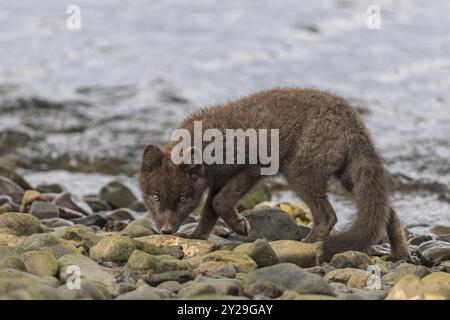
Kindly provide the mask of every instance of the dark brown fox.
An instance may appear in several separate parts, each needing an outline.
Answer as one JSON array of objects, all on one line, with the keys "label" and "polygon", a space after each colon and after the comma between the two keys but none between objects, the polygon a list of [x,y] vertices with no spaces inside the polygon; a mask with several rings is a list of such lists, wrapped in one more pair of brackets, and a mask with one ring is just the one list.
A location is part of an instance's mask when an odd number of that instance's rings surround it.
[{"label": "dark brown fox", "polygon": [[[367,252],[386,230],[390,240],[393,255],[398,258],[409,258],[409,253],[398,217],[390,204],[387,188],[387,176],[381,159],[358,112],[342,98],[332,94],[312,89],[278,88],[259,92],[232,102],[195,112],[183,121],[179,127],[193,132],[194,121],[202,121],[203,130],[214,127],[224,132],[226,128],[255,129],[279,129],[279,171],[299,197],[304,200],[311,210],[314,219],[312,230],[304,240],[308,242],[323,241],[322,252],[324,260],[329,260],[335,253],[351,250]],[[199,223],[190,238],[207,238],[219,216],[236,234],[247,235],[250,229],[249,222],[234,208],[238,201],[262,178],[260,171],[262,164],[174,164],[171,158],[171,151],[178,142],[173,140],[162,150],[153,145],[147,145],[143,154],[139,181],[145,203],[157,226],[164,233],[175,233],[186,217],[199,203],[204,191],[208,192]],[[335,235],[329,234],[338,219],[327,197],[327,182],[335,176],[348,191],[352,192],[358,211],[355,219],[347,230]]]}]

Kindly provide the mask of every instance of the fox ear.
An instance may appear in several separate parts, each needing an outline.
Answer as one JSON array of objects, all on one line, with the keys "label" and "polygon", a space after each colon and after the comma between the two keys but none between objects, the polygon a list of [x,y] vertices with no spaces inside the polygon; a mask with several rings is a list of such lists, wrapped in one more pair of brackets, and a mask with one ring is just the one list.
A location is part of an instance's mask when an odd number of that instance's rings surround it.
[{"label": "fox ear", "polygon": [[144,172],[150,172],[154,169],[158,167],[162,164],[163,154],[163,152],[155,145],[150,144],[146,146],[143,152],[141,164],[141,171]]}]

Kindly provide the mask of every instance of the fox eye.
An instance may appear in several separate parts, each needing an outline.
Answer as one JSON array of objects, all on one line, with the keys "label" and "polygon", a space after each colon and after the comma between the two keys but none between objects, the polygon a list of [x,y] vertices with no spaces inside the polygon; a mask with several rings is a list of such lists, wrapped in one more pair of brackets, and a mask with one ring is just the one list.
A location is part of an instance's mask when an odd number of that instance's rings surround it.
[{"label": "fox eye", "polygon": [[186,197],[184,196],[182,196],[179,198],[180,202],[184,202],[186,199]]},{"label": "fox eye", "polygon": [[153,197],[155,201],[159,201],[160,199],[158,195],[153,195]]}]

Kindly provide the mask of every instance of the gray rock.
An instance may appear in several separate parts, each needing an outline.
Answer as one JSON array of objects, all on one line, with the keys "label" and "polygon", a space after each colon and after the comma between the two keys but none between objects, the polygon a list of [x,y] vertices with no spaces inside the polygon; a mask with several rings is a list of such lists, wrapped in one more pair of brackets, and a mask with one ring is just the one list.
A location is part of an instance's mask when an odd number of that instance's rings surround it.
[{"label": "gray rock", "polygon": [[242,277],[242,284],[245,292],[252,288],[254,288],[256,284],[260,284],[260,287],[263,288],[267,286],[271,286],[281,292],[288,290],[292,290],[297,292],[300,294],[313,294],[334,295],[333,290],[327,282],[319,276],[308,272],[294,264],[290,263],[282,263],[252,271]]},{"label": "gray rock", "polygon": [[101,228],[102,228],[106,225],[107,221],[104,217],[103,215],[97,213],[84,217],[70,220],[76,224],[79,224],[89,226],[97,226]]},{"label": "gray rock", "polygon": [[1,176],[0,177],[0,195],[6,195],[10,197],[15,203],[20,203],[23,195],[24,193],[24,189],[18,185],[18,184],[11,180],[5,177]]},{"label": "gray rock", "polygon": [[140,213],[148,211],[143,202],[139,201],[136,201],[130,205],[129,208],[134,211],[140,212],[142,212]]},{"label": "gray rock", "polygon": [[166,299],[174,297],[174,294],[170,291],[160,288],[155,288],[143,286],[136,289],[136,290],[120,295],[115,299],[120,300],[159,300]]},{"label": "gray rock", "polygon": [[435,239],[437,240],[450,243],[450,235],[442,235],[440,236],[439,236]]},{"label": "gray rock", "polygon": [[163,249],[166,255],[169,255],[174,257],[178,259],[182,259],[184,257],[184,253],[183,249],[181,245],[175,245],[171,246],[163,247]]},{"label": "gray rock", "polygon": [[246,237],[235,234],[230,235],[230,239],[234,239],[242,241],[252,242],[258,239],[264,239],[268,241],[281,240],[300,240],[305,237],[310,232],[304,228],[299,226],[285,213],[282,210],[273,208],[265,208],[261,209],[257,209],[244,211],[242,214],[248,221],[251,227],[250,234]]},{"label": "gray rock", "polygon": [[84,215],[89,215],[93,213],[92,210],[88,204],[81,198],[75,195],[68,192],[64,192],[55,199],[54,199],[53,203],[58,206],[61,207],[73,210],[81,213]]},{"label": "gray rock", "polygon": [[205,283],[190,282],[190,283],[182,287],[179,291],[177,295],[180,298],[185,298],[194,296],[212,294],[216,294],[216,289],[211,284]]},{"label": "gray rock", "polygon": [[389,291],[387,290],[379,289],[381,290],[358,290],[353,293],[349,294],[347,294],[339,295],[339,298],[346,300],[384,300],[387,295]]},{"label": "gray rock", "polygon": [[437,240],[428,241],[423,243],[419,245],[418,249],[418,253],[428,265],[432,265],[445,260],[450,260],[450,243],[442,241]]},{"label": "gray rock", "polygon": [[155,273],[148,276],[143,277],[144,280],[149,284],[153,286],[156,286],[162,283],[167,282],[173,281],[179,283],[184,283],[193,279],[193,274],[191,270],[172,270],[174,271],[170,271],[159,273]]},{"label": "gray rock", "polygon": [[91,208],[93,212],[108,211],[112,209],[110,205],[104,201],[99,198],[98,196],[94,195],[89,195],[91,196],[87,196],[83,197],[83,199]]},{"label": "gray rock", "polygon": [[126,208],[119,208],[107,213],[105,216],[106,219],[117,220],[117,221],[126,220],[131,220],[131,221],[135,220],[137,214],[130,209]]},{"label": "gray rock", "polygon": [[250,256],[257,264],[259,268],[270,266],[278,263],[279,261],[277,256],[275,252],[271,246],[267,241],[261,239],[257,239],[254,243],[247,243],[240,245],[233,250],[244,253]]},{"label": "gray rock", "polygon": [[46,219],[42,219],[40,222],[44,225],[50,228],[64,227],[73,226],[74,224],[72,221],[60,218],[50,218]]},{"label": "gray rock", "polygon": [[42,233],[44,234],[34,234],[30,236],[24,238],[22,241],[18,242],[16,246],[23,249],[24,251],[43,250],[47,251],[53,254],[57,258],[70,253],[79,253],[78,249],[69,241],[55,237],[54,235],[48,234]]},{"label": "gray rock", "polygon": [[58,218],[59,214],[59,210],[57,206],[51,203],[43,201],[33,201],[33,202],[29,210],[29,213],[37,218],[41,220],[43,219]]},{"label": "gray rock", "polygon": [[0,176],[2,176],[9,179],[14,182],[18,185],[24,190],[28,190],[33,189],[29,183],[21,176],[15,172],[15,171],[4,166],[0,165]]},{"label": "gray rock", "polygon": [[[162,273],[170,271],[182,270],[186,270],[190,271],[191,267],[189,263],[185,261],[177,259],[171,256],[163,255],[156,256],[139,250],[135,250],[131,255],[128,260],[127,264],[127,268],[137,271],[143,271],[150,270],[154,273]],[[174,278],[169,280],[175,280]]]},{"label": "gray rock", "polygon": [[159,288],[163,289],[176,293],[180,290],[182,286],[178,281],[170,280],[168,281],[166,281],[159,284],[158,287]]},{"label": "gray rock", "polygon": [[55,193],[57,194],[62,193],[64,192],[64,188],[61,185],[57,184],[40,184],[34,189],[42,193]]},{"label": "gray rock", "polygon": [[408,242],[410,245],[414,245],[417,246],[424,242],[425,242],[429,241],[433,239],[430,235],[418,235],[420,236],[416,236],[410,239]]},{"label": "gray rock", "polygon": [[222,295],[230,295],[237,296],[242,295],[242,289],[240,281],[236,279],[223,278],[221,279],[215,279],[199,276],[201,277],[196,278],[194,282],[201,283],[206,283],[214,287],[217,294]]},{"label": "gray rock", "polygon": [[237,272],[235,266],[231,263],[224,263],[220,261],[207,261],[198,266],[193,272],[197,275],[201,275],[210,278],[236,278]]},{"label": "gray rock", "polygon": [[58,207],[59,211],[59,216],[64,219],[70,220],[77,219],[84,217],[84,214],[80,212],[67,208],[62,207]]},{"label": "gray rock", "polygon": [[106,202],[114,208],[128,208],[133,207],[134,203],[138,201],[134,194],[133,194],[129,188],[122,183],[118,181],[112,181],[103,187],[100,191],[100,199]]}]

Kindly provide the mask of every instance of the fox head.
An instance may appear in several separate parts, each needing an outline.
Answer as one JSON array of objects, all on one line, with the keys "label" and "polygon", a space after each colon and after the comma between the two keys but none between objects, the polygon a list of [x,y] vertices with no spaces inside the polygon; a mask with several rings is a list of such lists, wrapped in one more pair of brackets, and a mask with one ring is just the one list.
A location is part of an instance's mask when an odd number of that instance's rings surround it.
[{"label": "fox head", "polygon": [[171,160],[170,154],[163,151],[154,145],[149,145],[144,148],[139,176],[139,184],[142,192],[144,203],[150,215],[152,216],[157,228],[164,234],[171,234],[176,232],[185,219],[198,205],[206,188],[206,182],[203,165],[197,164],[185,164],[175,165]]}]

